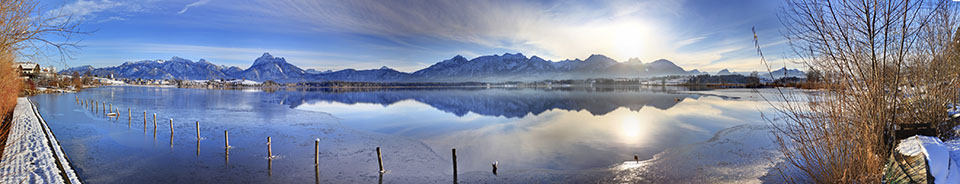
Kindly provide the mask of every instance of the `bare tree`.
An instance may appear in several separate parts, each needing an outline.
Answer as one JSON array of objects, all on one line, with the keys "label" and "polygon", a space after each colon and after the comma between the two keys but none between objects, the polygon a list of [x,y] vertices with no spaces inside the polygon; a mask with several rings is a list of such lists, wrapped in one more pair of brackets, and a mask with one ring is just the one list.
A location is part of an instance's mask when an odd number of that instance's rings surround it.
[{"label": "bare tree", "polygon": [[955,49],[954,31],[957,27],[956,6],[945,0],[785,0],[781,21],[786,28],[784,33],[800,62],[821,73],[819,94],[810,96],[804,96],[783,92],[776,98],[783,98],[788,103],[775,105],[779,113],[776,118],[767,118],[777,127],[776,138],[785,157],[785,162],[795,170],[794,175],[785,175],[786,181],[826,183],[880,183],[882,178],[882,170],[894,143],[893,133],[898,125],[906,124],[943,122],[947,118],[945,104],[957,101],[959,69],[956,58],[950,59],[949,49]]},{"label": "bare tree", "polygon": [[86,34],[78,29],[80,22],[75,20],[72,16],[63,14],[57,11],[51,11],[45,12],[38,8],[38,0],[0,0],[0,127],[5,127],[0,129],[0,142],[5,141],[9,126],[2,126],[9,123],[9,116],[16,104],[16,99],[23,83],[19,78],[19,73],[14,66],[14,62],[26,60],[34,61],[58,57],[61,62],[65,62],[72,52],[78,48],[78,41],[75,36],[79,34]]}]

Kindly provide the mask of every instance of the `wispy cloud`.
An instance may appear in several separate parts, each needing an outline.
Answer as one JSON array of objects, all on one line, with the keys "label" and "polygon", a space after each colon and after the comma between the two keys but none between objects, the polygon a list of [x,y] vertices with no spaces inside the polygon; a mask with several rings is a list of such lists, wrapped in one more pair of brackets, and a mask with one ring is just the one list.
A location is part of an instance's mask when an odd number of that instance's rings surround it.
[{"label": "wispy cloud", "polygon": [[[80,21],[93,20],[98,18],[100,13],[113,11],[114,12],[135,12],[142,11],[144,8],[140,4],[123,1],[99,0],[79,0],[72,3],[66,4],[59,8],[50,10],[49,10],[42,15],[51,18],[59,17],[57,21],[68,21],[68,19],[73,19],[70,21]],[[107,18],[94,21],[98,23],[117,20],[125,20],[125,18],[118,16],[112,16]]]},{"label": "wispy cloud", "polygon": [[[105,39],[124,39],[141,43],[175,43],[171,45],[155,44],[126,45],[114,48],[126,53],[122,58],[167,57],[174,56],[220,59],[244,65],[264,51],[286,56],[299,65],[310,68],[374,68],[384,65],[405,71],[418,69],[458,54],[470,57],[507,52],[521,52],[551,60],[584,58],[592,54],[603,54],[620,61],[635,57],[645,62],[663,58],[673,61],[685,68],[718,69],[729,67],[746,68],[760,63],[749,58],[755,56],[749,28],[756,24],[760,33],[777,29],[766,21],[776,22],[775,16],[754,16],[754,11],[730,11],[716,6],[735,6],[770,3],[764,0],[725,2],[702,1],[616,0],[598,2],[519,0],[461,1],[409,0],[399,1],[361,0],[256,0],[237,3],[228,1],[194,0],[155,3],[150,0],[77,0],[55,10],[97,23],[116,21],[137,22],[143,20],[151,21],[148,26],[107,24],[105,30],[143,33],[133,37],[123,34],[97,35]],[[192,34],[169,34],[158,31],[155,26],[163,26]],[[782,41],[768,42],[763,47],[782,47]],[[738,8],[764,10],[774,5],[755,6],[759,8]],[[116,53],[112,49],[102,53]],[[767,36],[765,40],[777,40]],[[197,11],[200,6],[206,11]]]},{"label": "wispy cloud", "polygon": [[604,54],[618,60],[637,57],[648,62],[660,58],[666,58],[684,63],[705,64],[720,57],[702,58],[686,57],[690,55],[719,55],[698,53],[702,49],[694,51],[684,51],[681,47],[696,44],[727,48],[732,44],[750,45],[748,42],[729,43],[725,45],[717,45],[702,33],[694,33],[674,26],[671,20],[684,13],[682,9],[684,1],[611,1],[599,3],[565,2],[503,1],[388,1],[366,0],[342,1],[295,1],[271,0],[247,7],[251,11],[257,11],[259,15],[268,15],[302,21],[310,29],[317,31],[333,31],[374,35],[405,44],[420,38],[439,39],[480,45],[485,47],[529,53],[556,60],[587,57],[591,54]]},{"label": "wispy cloud", "polygon": [[212,0],[200,0],[195,2],[194,2],[187,5],[181,10],[178,12],[176,13],[178,14],[182,14],[188,11],[190,8],[200,6],[208,3]]},{"label": "wispy cloud", "polygon": [[402,71],[412,71],[420,68],[421,66],[400,60],[384,59],[361,55],[354,55],[331,52],[327,52],[300,50],[241,47],[231,47],[196,45],[177,44],[133,43],[125,41],[112,41],[110,42],[96,42],[86,43],[92,46],[84,50],[97,51],[110,51],[112,54],[102,55],[78,55],[78,60],[85,63],[94,61],[103,66],[109,66],[128,61],[163,59],[175,56],[197,60],[202,58],[220,65],[237,66],[243,68],[248,67],[257,57],[266,52],[278,57],[285,57],[287,61],[304,68],[310,68],[326,70],[328,69],[337,70],[349,68],[364,69],[371,69],[386,66]]},{"label": "wispy cloud", "polygon": [[111,17],[97,21],[97,23],[100,23],[112,21],[119,21],[128,20],[125,18],[116,16],[112,16],[114,17]]}]

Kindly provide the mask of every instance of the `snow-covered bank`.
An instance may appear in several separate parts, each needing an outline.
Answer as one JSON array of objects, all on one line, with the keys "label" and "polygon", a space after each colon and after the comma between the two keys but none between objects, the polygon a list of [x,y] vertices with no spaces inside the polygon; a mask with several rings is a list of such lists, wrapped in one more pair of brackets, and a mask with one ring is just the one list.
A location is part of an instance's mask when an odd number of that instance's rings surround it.
[{"label": "snow-covered bank", "polygon": [[956,139],[943,142],[938,137],[922,136],[919,135],[901,140],[896,149],[901,154],[908,156],[917,156],[922,154],[927,160],[929,171],[934,178],[934,182],[938,184],[945,183],[960,183],[960,166],[956,165],[960,162],[960,139]]},{"label": "snow-covered bank", "polygon": [[45,122],[39,116],[34,105],[25,98],[19,98],[14,112],[13,123],[0,165],[0,183],[69,183],[76,184],[80,182],[76,174],[68,162],[58,142],[50,131]]}]

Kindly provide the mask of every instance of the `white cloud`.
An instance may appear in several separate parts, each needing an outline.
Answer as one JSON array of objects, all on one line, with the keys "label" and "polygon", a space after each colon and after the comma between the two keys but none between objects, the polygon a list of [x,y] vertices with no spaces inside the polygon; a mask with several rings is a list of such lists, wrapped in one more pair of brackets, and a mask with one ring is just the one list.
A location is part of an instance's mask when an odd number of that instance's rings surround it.
[{"label": "white cloud", "polygon": [[189,10],[188,9],[206,4],[210,2],[210,0],[201,0],[194,2],[187,5],[181,10],[176,14],[182,14]]},{"label": "white cloud", "polygon": [[703,66],[732,52],[741,51],[739,47],[750,46],[745,42],[729,42],[694,51],[682,51],[681,47],[697,44],[713,44],[715,38],[704,36],[704,34],[686,35],[683,29],[674,28],[670,18],[681,14],[684,1],[612,1],[600,3],[582,3],[570,2],[548,3],[517,1],[379,1],[373,0],[327,1],[271,0],[248,6],[248,11],[257,11],[259,15],[267,15],[301,21],[311,29],[318,31],[335,31],[382,36],[404,45],[408,39],[422,37],[437,38],[475,44],[491,48],[517,51],[554,60],[584,58],[592,54],[603,54],[618,60],[636,57],[647,62],[662,58],[667,58],[681,65],[696,65]]},{"label": "white cloud", "polygon": [[[66,4],[62,7],[45,12],[43,16],[50,18],[59,17],[57,21],[82,21],[94,19],[98,18],[100,13],[107,12],[135,12],[142,11],[143,7],[139,4],[122,1],[100,0],[79,0],[72,3]],[[95,22],[99,23],[116,20],[125,20],[125,18],[118,16],[112,16]]]}]

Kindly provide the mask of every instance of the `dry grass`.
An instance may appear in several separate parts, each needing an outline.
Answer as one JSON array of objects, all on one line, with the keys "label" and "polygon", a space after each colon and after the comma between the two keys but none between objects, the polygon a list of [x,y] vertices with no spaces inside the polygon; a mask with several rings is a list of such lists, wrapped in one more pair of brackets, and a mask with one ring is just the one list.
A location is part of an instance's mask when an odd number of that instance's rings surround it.
[{"label": "dry grass", "polygon": [[946,117],[945,104],[957,101],[960,73],[956,58],[951,58],[949,50],[955,49],[956,38],[952,35],[957,28],[956,6],[949,1],[866,1],[840,1],[787,0],[781,20],[786,28],[785,34],[801,63],[821,72],[823,77],[817,86],[822,93],[812,96],[801,96],[783,93],[776,97],[784,99],[789,103],[775,105],[779,113],[770,119],[777,128],[776,137],[791,174],[783,176],[787,182],[816,183],[881,183],[885,159],[889,157],[894,144],[893,133],[898,125],[906,124],[943,122]]},{"label": "dry grass", "polygon": [[[6,52],[2,52],[0,55],[0,144],[5,145],[10,129],[12,120],[12,112],[16,105],[17,96],[20,91],[20,86],[22,83],[18,77],[20,76],[12,66],[13,62],[13,54]],[[3,150],[4,146],[0,146],[0,158],[2,158]]]}]

